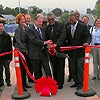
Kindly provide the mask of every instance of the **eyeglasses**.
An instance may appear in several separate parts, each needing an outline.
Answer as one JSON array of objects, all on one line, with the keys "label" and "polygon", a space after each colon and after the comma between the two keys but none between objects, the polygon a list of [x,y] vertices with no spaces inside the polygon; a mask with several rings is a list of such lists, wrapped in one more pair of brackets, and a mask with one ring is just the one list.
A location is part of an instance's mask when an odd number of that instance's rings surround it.
[{"label": "eyeglasses", "polygon": [[54,21],[54,18],[49,18],[48,21]]}]

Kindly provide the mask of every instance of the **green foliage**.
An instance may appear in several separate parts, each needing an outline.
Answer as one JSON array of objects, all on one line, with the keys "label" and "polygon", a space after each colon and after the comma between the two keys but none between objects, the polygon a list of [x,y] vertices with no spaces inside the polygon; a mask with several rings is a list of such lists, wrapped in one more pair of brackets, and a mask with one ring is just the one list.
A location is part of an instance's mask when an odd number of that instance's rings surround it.
[{"label": "green foliage", "polygon": [[100,0],[98,0],[95,5],[95,7],[92,12],[92,14],[96,16],[100,16]]},{"label": "green foliage", "polygon": [[89,8],[87,8],[87,12],[85,13],[90,14],[92,13],[92,10]]},{"label": "green foliage", "polygon": [[68,12],[64,12],[60,17],[60,21],[66,23],[68,20],[68,15],[69,17]]},{"label": "green foliage", "polygon": [[0,3],[0,14],[3,14],[3,7]]},{"label": "green foliage", "polygon": [[30,6],[28,9],[29,13],[34,17],[39,13],[42,13],[43,11],[44,10],[40,9],[36,6]]},{"label": "green foliage", "polygon": [[96,15],[99,16],[100,16],[100,4],[99,4],[95,6],[96,11]]},{"label": "green foliage", "polygon": [[87,8],[87,12],[85,13],[89,14],[93,14],[95,16],[100,16],[100,0],[97,0],[96,5],[95,3],[95,7],[92,11],[90,8]]},{"label": "green foliage", "polygon": [[55,8],[55,9],[51,11],[58,17],[62,15],[62,10],[59,8]]},{"label": "green foliage", "polygon": [[[7,7],[5,8],[4,9],[3,5],[0,4],[0,14],[6,14],[4,15],[11,14],[15,16],[19,13],[19,11],[18,7],[14,8]],[[27,13],[27,9],[23,8],[20,8],[22,13],[25,13],[23,14]]]}]

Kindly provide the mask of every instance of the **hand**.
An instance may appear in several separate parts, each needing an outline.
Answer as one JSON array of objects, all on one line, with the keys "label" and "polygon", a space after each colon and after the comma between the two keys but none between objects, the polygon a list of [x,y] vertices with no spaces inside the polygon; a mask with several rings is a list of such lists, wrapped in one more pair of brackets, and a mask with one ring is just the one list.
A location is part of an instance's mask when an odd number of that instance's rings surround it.
[{"label": "hand", "polygon": [[83,46],[85,47],[90,45],[88,43],[84,43]]},{"label": "hand", "polygon": [[50,45],[51,49],[53,46],[54,48],[58,45],[54,44],[52,44]]},{"label": "hand", "polygon": [[12,60],[8,60],[8,63],[12,62],[10,61]]},{"label": "hand", "polygon": [[27,49],[25,53],[26,53],[27,56],[28,54],[28,50]]},{"label": "hand", "polygon": [[52,40],[46,40],[48,41],[44,41],[44,44],[48,45],[46,44],[52,44],[53,43]]}]

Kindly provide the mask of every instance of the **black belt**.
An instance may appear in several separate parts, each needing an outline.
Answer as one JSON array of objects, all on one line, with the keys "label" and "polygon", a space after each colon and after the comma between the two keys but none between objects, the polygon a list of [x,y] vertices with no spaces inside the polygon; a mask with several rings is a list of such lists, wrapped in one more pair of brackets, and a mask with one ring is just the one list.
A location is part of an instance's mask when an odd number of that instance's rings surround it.
[{"label": "black belt", "polygon": [[94,43],[94,45],[100,45],[100,43]]}]

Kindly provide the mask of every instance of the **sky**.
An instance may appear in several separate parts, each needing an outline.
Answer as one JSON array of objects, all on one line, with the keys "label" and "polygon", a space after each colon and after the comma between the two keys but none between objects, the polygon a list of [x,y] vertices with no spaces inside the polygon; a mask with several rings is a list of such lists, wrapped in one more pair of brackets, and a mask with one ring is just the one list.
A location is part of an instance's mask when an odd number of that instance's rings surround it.
[{"label": "sky", "polygon": [[34,5],[40,8],[41,9],[45,10],[45,12],[49,12],[53,9],[58,8],[56,7],[70,11],[73,10],[77,10],[81,12],[81,13],[85,13],[87,8],[95,9],[94,8],[97,0],[0,0],[0,4],[1,4],[5,7],[9,7],[13,8],[18,7],[18,1],[20,1],[20,6],[26,8],[28,8],[30,6],[34,6]]}]

